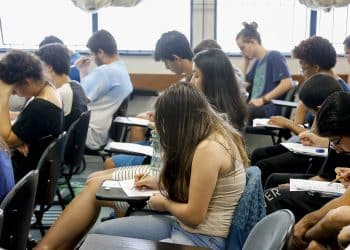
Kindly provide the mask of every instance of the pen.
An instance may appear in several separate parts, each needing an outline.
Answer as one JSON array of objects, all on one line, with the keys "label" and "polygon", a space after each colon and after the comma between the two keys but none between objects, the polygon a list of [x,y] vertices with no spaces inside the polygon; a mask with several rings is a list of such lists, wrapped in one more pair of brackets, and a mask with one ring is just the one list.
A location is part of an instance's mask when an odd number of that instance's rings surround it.
[{"label": "pen", "polygon": [[335,179],[332,180],[329,184],[335,183],[336,182],[343,178],[342,176],[338,175],[337,175]]}]

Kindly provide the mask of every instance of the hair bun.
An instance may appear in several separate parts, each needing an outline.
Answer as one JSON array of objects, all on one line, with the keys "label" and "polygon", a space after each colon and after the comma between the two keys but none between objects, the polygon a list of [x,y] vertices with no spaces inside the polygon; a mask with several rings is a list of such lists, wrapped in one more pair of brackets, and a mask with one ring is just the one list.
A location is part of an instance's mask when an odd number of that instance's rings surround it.
[{"label": "hair bun", "polygon": [[252,22],[248,24],[247,22],[243,22],[243,24],[244,28],[248,30],[257,31],[258,25],[254,20],[253,22]]}]

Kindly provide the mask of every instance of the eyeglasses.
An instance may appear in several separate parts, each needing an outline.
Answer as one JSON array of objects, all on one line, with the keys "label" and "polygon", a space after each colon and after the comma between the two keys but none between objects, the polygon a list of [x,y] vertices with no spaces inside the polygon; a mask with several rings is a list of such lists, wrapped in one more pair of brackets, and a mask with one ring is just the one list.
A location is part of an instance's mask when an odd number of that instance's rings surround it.
[{"label": "eyeglasses", "polygon": [[330,143],[330,148],[335,149],[336,147],[340,142],[343,137],[344,136],[340,136],[332,138],[329,139]]}]

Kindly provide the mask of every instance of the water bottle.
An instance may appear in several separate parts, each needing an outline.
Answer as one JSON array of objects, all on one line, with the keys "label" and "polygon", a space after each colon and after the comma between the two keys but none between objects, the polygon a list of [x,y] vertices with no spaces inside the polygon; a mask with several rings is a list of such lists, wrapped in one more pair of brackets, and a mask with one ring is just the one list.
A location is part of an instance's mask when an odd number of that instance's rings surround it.
[{"label": "water bottle", "polygon": [[151,132],[151,136],[152,140],[151,145],[153,148],[153,152],[151,161],[150,166],[150,173],[152,176],[156,176],[159,177],[160,169],[161,171],[162,161],[162,152],[159,140],[158,132],[157,134],[156,130],[152,130]]}]

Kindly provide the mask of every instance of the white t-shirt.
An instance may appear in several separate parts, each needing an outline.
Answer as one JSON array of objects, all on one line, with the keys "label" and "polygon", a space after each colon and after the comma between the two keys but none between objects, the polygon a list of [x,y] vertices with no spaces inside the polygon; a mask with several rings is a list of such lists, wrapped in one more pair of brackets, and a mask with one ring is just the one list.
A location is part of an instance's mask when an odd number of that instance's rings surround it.
[{"label": "white t-shirt", "polygon": [[72,108],[73,98],[73,92],[71,87],[69,83],[65,83],[67,84],[64,84],[60,87],[56,89],[61,97],[61,98],[63,105],[64,116],[66,116],[70,114]]}]

